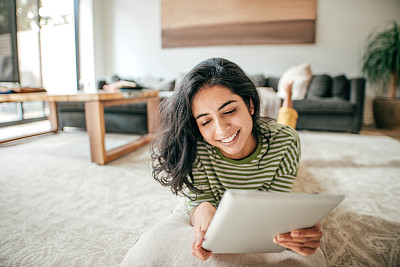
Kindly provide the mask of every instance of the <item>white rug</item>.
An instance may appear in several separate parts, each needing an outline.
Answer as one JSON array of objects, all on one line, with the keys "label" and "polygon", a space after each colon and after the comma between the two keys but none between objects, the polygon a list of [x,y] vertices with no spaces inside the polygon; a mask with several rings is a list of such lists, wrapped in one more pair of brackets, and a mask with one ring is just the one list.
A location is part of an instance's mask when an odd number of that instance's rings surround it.
[{"label": "white rug", "polygon": [[[170,213],[180,199],[154,181],[150,174],[148,146],[101,167],[90,162],[88,138],[85,132],[73,132],[40,137],[14,145],[0,147],[0,266],[118,266],[127,251],[146,230]],[[323,249],[331,266],[369,265],[378,266],[399,266],[400,256],[400,142],[388,137],[329,133],[300,132],[302,144],[302,158],[299,175],[295,187],[295,191],[316,192],[338,192],[346,194],[346,199],[327,219],[324,225],[325,233]],[[111,146],[133,136],[108,135],[107,143]],[[339,224],[345,226],[339,231],[335,227]],[[360,235],[365,235],[365,240],[360,243]]]}]

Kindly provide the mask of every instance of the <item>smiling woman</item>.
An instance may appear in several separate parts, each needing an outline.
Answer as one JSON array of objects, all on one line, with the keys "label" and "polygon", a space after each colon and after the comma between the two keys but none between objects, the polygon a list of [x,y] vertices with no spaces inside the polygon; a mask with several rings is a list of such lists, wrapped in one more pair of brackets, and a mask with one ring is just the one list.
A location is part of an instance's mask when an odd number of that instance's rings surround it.
[{"label": "smiling woman", "polygon": [[225,156],[234,159],[241,159],[246,157],[254,151],[257,145],[256,139],[252,132],[253,126],[251,116],[254,112],[254,106],[251,100],[248,108],[243,100],[237,95],[231,92],[228,88],[219,85],[210,87],[206,86],[199,90],[192,101],[192,112],[195,118],[201,134],[208,143],[220,149],[221,153]]},{"label": "smiling woman", "polygon": [[[194,266],[210,257],[214,264],[233,266],[239,263],[240,254],[230,257],[228,261],[220,262],[220,258],[212,257],[212,252],[204,250],[202,246],[204,236],[225,191],[229,189],[239,189],[278,192],[290,192],[297,174],[300,156],[300,142],[296,131],[291,127],[274,122],[259,119],[260,103],[256,87],[238,65],[223,58],[213,58],[200,63],[189,72],[173,95],[161,105],[161,125],[156,135],[152,153],[153,165],[153,177],[163,185],[170,187],[173,193],[186,195],[186,207],[180,211],[176,211],[165,221],[144,235],[128,254],[129,261],[141,266],[162,264]],[[315,266],[321,266],[322,261],[315,265],[314,260],[324,258],[319,248],[322,233],[319,224],[311,228],[293,232],[289,243],[282,234],[273,239],[277,244],[294,251],[281,258],[285,265],[291,257],[298,259],[299,255],[314,255],[306,260],[313,262]],[[155,250],[164,252],[149,260],[144,256]],[[262,255],[257,263],[263,265],[268,264],[269,260]],[[173,255],[172,259],[167,261],[163,255]],[[195,257],[188,257],[189,250]],[[301,235],[294,234],[301,231]]]},{"label": "smiling woman", "polygon": [[[216,117],[216,109],[220,109],[218,113],[231,112],[226,102],[234,99],[238,103],[243,103],[240,114],[246,117],[246,131],[257,131],[256,122],[259,116],[260,102],[256,87],[243,71],[234,63],[222,58],[213,58],[200,63],[191,70],[184,78],[176,91],[161,107],[161,125],[154,145],[156,149],[153,155],[154,161],[153,176],[165,186],[171,186],[173,192],[177,194],[181,192],[185,194],[182,190],[184,186],[195,192],[200,193],[187,178],[192,176],[193,164],[196,158],[196,150],[197,142],[203,138],[201,131],[206,125],[199,127],[198,122],[202,124],[210,122],[211,126],[215,125],[210,119],[218,120],[220,116]],[[227,138],[235,133],[230,132],[225,134],[218,133],[220,139]],[[222,90],[211,90],[215,93],[209,97],[211,87]],[[204,104],[199,103],[194,99],[201,100]],[[223,95],[228,92],[228,99]]]}]

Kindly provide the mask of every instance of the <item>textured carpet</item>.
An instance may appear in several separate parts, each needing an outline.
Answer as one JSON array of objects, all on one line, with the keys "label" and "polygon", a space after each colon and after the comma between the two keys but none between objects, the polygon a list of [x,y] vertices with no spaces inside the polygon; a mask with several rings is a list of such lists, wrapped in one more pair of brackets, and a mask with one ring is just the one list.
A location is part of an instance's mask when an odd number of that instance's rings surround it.
[{"label": "textured carpet", "polygon": [[[171,212],[179,200],[167,188],[163,188],[151,178],[150,172],[148,146],[103,166],[90,163],[88,137],[83,131],[44,136],[14,145],[0,146],[0,266],[118,266],[125,254],[142,233]],[[330,266],[400,266],[400,142],[388,137],[329,133],[300,132],[302,143],[302,157],[299,174],[294,191],[315,192],[337,192],[346,194],[346,199],[323,221],[324,237],[322,248]],[[107,137],[108,147],[124,142],[133,136],[113,135]]]}]

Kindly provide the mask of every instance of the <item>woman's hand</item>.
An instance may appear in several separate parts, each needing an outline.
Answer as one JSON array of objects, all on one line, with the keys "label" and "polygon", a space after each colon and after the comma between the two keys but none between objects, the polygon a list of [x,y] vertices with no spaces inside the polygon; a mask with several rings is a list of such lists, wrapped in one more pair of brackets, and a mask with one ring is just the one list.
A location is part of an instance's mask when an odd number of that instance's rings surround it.
[{"label": "woman's hand", "polygon": [[285,234],[280,234],[273,239],[274,243],[278,244],[282,246],[298,253],[304,256],[306,256],[314,254],[316,250],[320,245],[320,241],[323,235],[321,228],[321,224],[317,223],[314,227],[303,229],[295,230],[289,233]]},{"label": "woman's hand", "polygon": [[213,205],[208,202],[204,202],[194,209],[191,213],[191,222],[194,227],[194,240],[192,244],[191,250],[192,254],[199,259],[204,261],[211,257],[212,253],[203,249],[202,245],[204,238],[204,236],[207,230],[216,211]]}]

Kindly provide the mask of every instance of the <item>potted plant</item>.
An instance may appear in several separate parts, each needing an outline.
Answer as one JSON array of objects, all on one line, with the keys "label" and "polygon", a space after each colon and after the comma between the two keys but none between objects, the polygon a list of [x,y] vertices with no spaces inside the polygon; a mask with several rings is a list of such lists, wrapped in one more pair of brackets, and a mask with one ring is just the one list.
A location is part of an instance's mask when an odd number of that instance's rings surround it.
[{"label": "potted plant", "polygon": [[[390,23],[390,27],[386,26],[382,31],[369,36],[363,56],[362,71],[371,85],[374,85],[377,97],[373,100],[373,110],[376,126],[380,128],[395,128],[400,127],[400,98],[396,98],[396,93],[399,82],[400,72],[400,29],[396,21]],[[383,92],[388,92],[387,97],[379,96]]]}]

